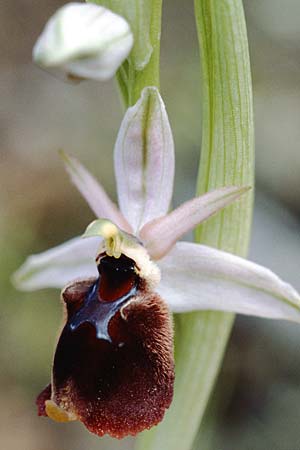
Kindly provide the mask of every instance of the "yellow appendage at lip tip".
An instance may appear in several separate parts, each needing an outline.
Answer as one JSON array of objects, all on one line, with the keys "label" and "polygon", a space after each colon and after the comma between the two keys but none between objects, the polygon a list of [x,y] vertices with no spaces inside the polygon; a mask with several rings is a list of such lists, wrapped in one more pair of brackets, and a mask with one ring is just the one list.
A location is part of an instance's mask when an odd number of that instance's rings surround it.
[{"label": "yellow appendage at lip tip", "polygon": [[57,422],[67,422],[74,421],[78,418],[74,414],[66,411],[58,406],[55,402],[51,400],[47,400],[45,403],[45,408],[47,416],[53,420]]}]

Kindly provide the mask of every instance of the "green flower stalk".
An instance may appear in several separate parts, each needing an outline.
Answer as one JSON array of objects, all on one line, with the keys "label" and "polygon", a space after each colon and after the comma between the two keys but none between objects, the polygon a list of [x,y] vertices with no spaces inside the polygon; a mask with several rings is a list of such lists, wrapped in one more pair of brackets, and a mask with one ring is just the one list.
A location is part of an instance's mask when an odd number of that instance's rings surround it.
[{"label": "green flower stalk", "polygon": [[107,80],[116,74],[125,107],[131,106],[137,102],[143,89],[148,86],[159,87],[159,66],[162,0],[93,0],[86,3],[71,2],[58,9],[54,15],[48,21],[33,50],[33,58],[36,63],[50,72],[70,81],[77,81],[87,79],[100,80]]},{"label": "green flower stalk", "polygon": [[[243,8],[241,0],[195,0],[195,11],[201,54],[202,76],[202,104],[203,112],[201,157],[197,191],[200,194],[224,185],[253,185],[254,171],[254,137],[252,103],[252,92],[247,35]],[[220,366],[234,319],[234,314],[210,312],[197,312],[176,317],[175,347],[176,376],[174,401],[162,425],[138,437],[138,450],[153,450],[159,448],[177,450],[187,450],[191,448],[203,415]],[[253,189],[242,199],[199,227],[196,232],[196,241],[243,256],[247,255],[252,216]]]},{"label": "green flower stalk", "polygon": [[[203,112],[202,147],[197,190],[200,194],[224,184],[239,183],[254,187],[254,133],[252,87],[247,34],[242,0],[205,1],[195,0],[195,12],[201,53],[202,69]],[[233,314],[215,313],[197,314],[193,318],[184,319],[186,326],[195,328],[193,334],[197,334],[198,368],[204,362],[206,366],[206,373],[196,388],[199,396],[196,414],[200,423],[220,366],[234,319]],[[245,257],[247,256],[252,222],[253,200],[254,188],[247,195],[214,218],[197,228],[196,241]],[[198,332],[200,327],[207,343],[202,349],[199,345],[201,338]]]},{"label": "green flower stalk", "polygon": [[117,78],[125,107],[132,106],[139,98],[144,87],[151,86],[159,87],[160,38],[161,36],[161,18],[162,0],[89,0],[90,2],[107,7],[116,13],[126,18],[130,25],[134,36],[134,44],[133,49],[129,57],[118,70]]}]

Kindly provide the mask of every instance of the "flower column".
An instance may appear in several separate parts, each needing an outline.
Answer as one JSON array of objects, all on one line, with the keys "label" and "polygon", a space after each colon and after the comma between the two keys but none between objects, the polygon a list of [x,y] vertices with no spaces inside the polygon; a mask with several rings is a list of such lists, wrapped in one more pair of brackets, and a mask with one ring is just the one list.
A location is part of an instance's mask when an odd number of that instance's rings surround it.
[{"label": "flower column", "polygon": [[[202,146],[197,194],[225,185],[253,185],[254,160],[252,102],[251,78],[246,28],[241,0],[195,0],[195,12],[201,53],[203,106]],[[155,429],[140,436],[139,449],[148,450],[160,449],[187,450],[191,448],[205,409],[221,363],[234,318],[232,314],[209,312],[186,314],[176,318],[175,348],[176,376],[174,401],[163,423]],[[247,254],[252,216],[253,190],[242,199],[199,227],[196,233],[196,241],[243,256]]]}]

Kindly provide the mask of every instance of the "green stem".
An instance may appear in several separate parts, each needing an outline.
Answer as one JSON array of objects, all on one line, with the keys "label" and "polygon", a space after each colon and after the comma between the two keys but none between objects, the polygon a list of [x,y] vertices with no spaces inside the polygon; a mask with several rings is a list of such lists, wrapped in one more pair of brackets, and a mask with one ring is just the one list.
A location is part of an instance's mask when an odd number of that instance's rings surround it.
[{"label": "green stem", "polygon": [[129,23],[134,36],[134,46],[128,58],[122,65],[118,71],[116,76],[122,98],[126,108],[136,103],[144,87],[151,86],[159,87],[159,81],[160,75],[159,71],[160,57],[161,16],[162,6],[162,0],[85,0],[108,8],[125,18]]},{"label": "green stem", "polygon": [[[139,15],[150,15],[149,19],[149,34],[145,32],[145,39],[149,40],[148,46],[149,44],[151,47],[151,54],[148,62],[141,68],[137,62],[135,53],[133,52],[129,58],[129,60],[125,62],[126,71],[118,70],[117,79],[120,85],[122,94],[122,84],[127,86],[127,91],[125,97],[123,93],[123,98],[126,107],[134,105],[139,98],[143,89],[148,86],[156,86],[159,90],[160,82],[160,74],[159,70],[160,58],[160,46],[161,24],[161,18],[162,0],[148,0],[140,3],[139,8],[140,6]],[[124,79],[124,72],[126,73],[127,79]]]},{"label": "green stem", "polygon": [[[197,194],[201,194],[214,188],[226,185],[253,185],[254,163],[252,92],[247,36],[242,0],[195,0],[195,12],[201,53],[203,102],[202,147]],[[234,319],[233,314],[212,312],[177,315],[175,319],[176,329],[175,353],[176,369],[175,396],[171,407],[162,423],[156,428],[142,434],[138,440],[138,450],[190,450],[202,419],[220,366]],[[199,227],[196,232],[196,241],[244,256],[247,254],[252,216],[253,190],[248,195]]]}]

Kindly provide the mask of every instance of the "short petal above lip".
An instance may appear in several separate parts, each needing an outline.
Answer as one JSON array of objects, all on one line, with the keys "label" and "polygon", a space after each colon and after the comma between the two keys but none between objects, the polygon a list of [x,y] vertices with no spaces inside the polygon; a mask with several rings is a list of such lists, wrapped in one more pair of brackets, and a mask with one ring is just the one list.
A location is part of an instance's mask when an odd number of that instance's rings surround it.
[{"label": "short petal above lip", "polygon": [[67,170],[74,184],[87,202],[97,217],[106,218],[114,222],[117,226],[130,233],[132,228],[114,203],[110,199],[101,185],[88,171],[77,159],[66,154],[65,152],[61,151],[60,153],[65,164]]},{"label": "short petal above lip", "polygon": [[217,212],[233,202],[250,189],[249,187],[243,187],[229,186],[214,190],[203,195],[190,200],[184,203],[168,214],[153,220],[145,224],[141,230],[139,235],[152,258],[159,259],[166,255],[179,238],[189,231],[193,229],[199,224]]},{"label": "short petal above lip", "polygon": [[14,273],[13,278],[14,285],[18,288],[23,290],[28,291],[51,287],[58,288],[62,288],[68,283],[78,278],[88,278],[97,275],[97,269],[94,261],[101,239],[98,238],[84,239],[77,237],[62,244],[39,254],[29,256],[23,265]]},{"label": "short petal above lip", "polygon": [[281,319],[300,322],[300,296],[296,290],[268,269],[236,256],[219,250],[193,243],[179,242],[166,257],[159,262],[162,273],[162,280],[157,290],[174,312],[183,312],[199,310],[212,310],[229,311],[243,314],[276,319]]},{"label": "short petal above lip", "polygon": [[143,89],[141,97],[135,105],[127,110],[119,131],[114,152],[115,172],[120,209],[136,233],[145,223],[168,212],[172,195],[174,174],[174,147],[172,133],[164,104],[157,89],[153,87]]}]

